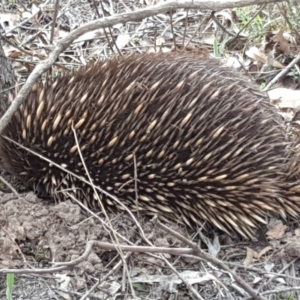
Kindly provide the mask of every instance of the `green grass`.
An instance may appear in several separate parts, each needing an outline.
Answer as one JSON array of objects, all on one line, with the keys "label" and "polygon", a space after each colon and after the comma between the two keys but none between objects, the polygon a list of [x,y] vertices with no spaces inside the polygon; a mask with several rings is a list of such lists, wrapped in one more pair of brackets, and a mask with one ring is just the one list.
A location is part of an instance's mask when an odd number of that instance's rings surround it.
[{"label": "green grass", "polygon": [[278,296],[277,295],[276,300],[296,300],[297,299],[294,293],[293,293],[288,296],[284,298],[282,298]]},{"label": "green grass", "polygon": [[274,31],[281,29],[288,32],[293,31],[299,32],[300,22],[300,4],[295,1],[295,4],[290,6],[284,3],[281,3],[277,5],[272,4],[265,6],[263,10],[259,12],[260,6],[252,6],[241,8],[237,8],[235,12],[239,20],[237,26],[241,29],[245,26],[247,27],[243,29],[243,33],[247,34],[251,41],[261,43],[262,39],[267,32]]},{"label": "green grass", "polygon": [[13,273],[9,273],[8,275],[7,273],[6,282],[6,296],[7,300],[11,300],[13,299],[12,296],[13,289],[14,283],[14,275]]}]

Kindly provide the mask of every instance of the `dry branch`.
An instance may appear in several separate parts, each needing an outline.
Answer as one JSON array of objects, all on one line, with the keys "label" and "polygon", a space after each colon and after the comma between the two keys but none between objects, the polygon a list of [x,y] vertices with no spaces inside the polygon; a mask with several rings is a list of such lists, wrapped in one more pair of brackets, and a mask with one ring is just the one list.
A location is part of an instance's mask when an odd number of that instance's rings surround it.
[{"label": "dry branch", "polygon": [[174,236],[191,247],[194,251],[194,255],[197,256],[205,261],[210,263],[215,267],[225,272],[229,273],[238,285],[252,297],[252,299],[259,300],[266,300],[266,298],[261,296],[261,294],[260,294],[249,285],[239,276],[233,271],[232,271],[220,260],[205,252],[201,249],[199,247],[197,244],[189,240],[177,232],[171,229],[164,225],[155,218],[153,218],[153,222],[156,222],[157,225],[165,231]]}]

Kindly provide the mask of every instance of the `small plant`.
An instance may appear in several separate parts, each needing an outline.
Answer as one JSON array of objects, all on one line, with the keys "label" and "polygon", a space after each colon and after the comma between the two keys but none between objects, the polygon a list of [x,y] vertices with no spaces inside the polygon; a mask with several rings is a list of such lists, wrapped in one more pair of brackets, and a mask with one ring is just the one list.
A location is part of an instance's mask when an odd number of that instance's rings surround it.
[{"label": "small plant", "polygon": [[291,294],[287,296],[282,298],[283,297],[276,296],[276,298],[274,299],[279,300],[294,300],[298,299],[296,298],[294,293]]},{"label": "small plant", "polygon": [[247,8],[243,8],[241,9],[237,9],[236,12],[239,19],[240,20],[239,27],[242,28],[246,25],[248,27],[244,28],[244,32],[248,34],[250,39],[250,40],[257,41],[261,41],[262,37],[266,30],[266,28],[265,24],[268,23],[268,20],[263,20],[260,14],[256,15],[253,19],[253,17],[255,13],[256,12],[251,9]]},{"label": "small plant", "polygon": [[294,293],[291,294],[284,299],[286,300],[296,300],[297,299]]},{"label": "small plant", "polygon": [[217,39],[216,37],[214,40],[213,48],[214,52],[214,56],[216,57],[220,57],[221,55]]},{"label": "small plant", "polygon": [[300,14],[300,5],[296,4],[296,0],[294,5],[286,5],[284,4],[276,6],[272,5],[267,5],[262,11],[258,11],[259,7],[255,8],[254,6],[236,9],[236,14],[239,20],[238,26],[241,30],[242,27],[244,33],[248,34],[250,40],[260,43],[261,40],[266,32],[276,31],[280,29],[287,31],[297,32],[299,30]]},{"label": "small plant", "polygon": [[6,296],[7,300],[12,300],[13,298],[12,299],[12,294],[14,282],[14,275],[13,273],[9,273],[8,275],[7,273],[6,282],[7,286],[6,291]]}]

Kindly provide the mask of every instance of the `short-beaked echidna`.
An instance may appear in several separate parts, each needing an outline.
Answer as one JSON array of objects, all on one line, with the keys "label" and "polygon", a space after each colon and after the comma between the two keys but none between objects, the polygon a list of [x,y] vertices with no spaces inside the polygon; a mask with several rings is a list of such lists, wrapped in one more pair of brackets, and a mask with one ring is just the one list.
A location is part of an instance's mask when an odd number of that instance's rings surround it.
[{"label": "short-beaked echidna", "polygon": [[[218,61],[202,59],[192,54],[170,54],[157,54],[130,55],[99,62],[74,72],[67,73],[55,79],[37,83],[26,100],[7,126],[0,141],[0,157],[3,167],[8,171],[19,176],[26,183],[60,200],[62,194],[58,191],[72,188],[77,198],[93,207],[98,204],[91,187],[8,140],[5,136],[36,152],[80,176],[87,178],[75,141],[74,127],[83,158],[94,184],[116,196],[133,212],[139,207],[140,212],[182,222],[190,226],[201,226],[205,221],[226,232],[234,231],[249,236],[257,225],[264,221],[264,217],[270,212],[295,216],[299,211],[297,204],[299,198],[292,195],[287,199],[283,186],[284,171],[289,154],[289,145],[284,132],[283,123],[264,97],[246,80],[229,69],[220,65]],[[104,194],[99,195],[107,209],[124,209]]]}]

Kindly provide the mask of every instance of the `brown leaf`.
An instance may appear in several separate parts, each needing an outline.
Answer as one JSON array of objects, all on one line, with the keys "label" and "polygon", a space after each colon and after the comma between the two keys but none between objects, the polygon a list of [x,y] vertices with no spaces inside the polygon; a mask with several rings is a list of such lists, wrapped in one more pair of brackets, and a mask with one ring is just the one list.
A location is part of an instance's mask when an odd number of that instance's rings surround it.
[{"label": "brown leaf", "polygon": [[289,53],[290,52],[289,45],[288,41],[284,38],[283,33],[284,33],[282,29],[280,29],[278,33],[273,37],[273,40],[274,42],[278,42],[278,49],[285,54]]},{"label": "brown leaf", "polygon": [[252,249],[247,247],[247,253],[246,257],[244,261],[244,265],[247,266],[251,265],[251,262],[252,264],[254,258],[257,258],[257,253],[256,251]]},{"label": "brown leaf", "polygon": [[260,260],[262,256],[266,254],[268,252],[273,249],[271,246],[268,246],[259,251],[257,258]]},{"label": "brown leaf", "polygon": [[273,227],[266,233],[268,238],[271,239],[281,239],[284,235],[287,228],[288,227],[281,222],[278,223],[278,224]]}]

